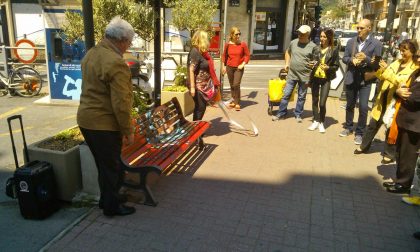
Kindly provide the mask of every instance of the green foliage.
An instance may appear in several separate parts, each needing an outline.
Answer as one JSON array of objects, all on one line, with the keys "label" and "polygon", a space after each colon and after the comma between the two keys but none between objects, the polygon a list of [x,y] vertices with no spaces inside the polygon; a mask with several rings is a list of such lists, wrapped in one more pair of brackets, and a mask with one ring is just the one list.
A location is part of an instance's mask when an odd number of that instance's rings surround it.
[{"label": "green foliage", "polygon": [[186,86],[187,78],[187,67],[185,66],[177,66],[175,74],[174,84],[178,86]]},{"label": "green foliage", "polygon": [[133,89],[133,104],[131,113],[133,116],[139,113],[143,113],[147,111],[149,106],[148,106],[151,102],[149,95],[145,92],[139,87],[138,86],[134,86]]},{"label": "green foliage", "polygon": [[211,24],[214,16],[217,10],[217,1],[211,0],[175,0],[171,1],[166,1],[166,4],[172,8],[172,24],[180,30],[188,30],[191,34],[195,31],[199,29],[211,31]]},{"label": "green foliage", "polygon": [[[130,23],[133,27],[135,32],[143,39],[150,42],[154,37],[154,13],[152,7],[143,3],[138,3],[134,0],[93,0],[93,18],[95,34],[95,41],[99,41],[103,38],[106,26],[114,16],[118,16]],[[70,11],[66,11],[65,14],[66,23],[62,27],[67,36],[67,42],[71,43],[79,39],[83,39],[84,30],[82,14]],[[79,1],[81,5],[81,0],[79,0]]]},{"label": "green foliage", "polygon": [[55,140],[61,140],[74,139],[78,138],[81,134],[80,129],[77,127],[69,129],[65,130],[64,130],[60,132],[56,135],[54,137]]},{"label": "green foliage", "polygon": [[188,90],[189,89],[185,86],[173,85],[174,86],[169,86],[165,87],[162,89],[163,91],[174,92],[184,92]]}]

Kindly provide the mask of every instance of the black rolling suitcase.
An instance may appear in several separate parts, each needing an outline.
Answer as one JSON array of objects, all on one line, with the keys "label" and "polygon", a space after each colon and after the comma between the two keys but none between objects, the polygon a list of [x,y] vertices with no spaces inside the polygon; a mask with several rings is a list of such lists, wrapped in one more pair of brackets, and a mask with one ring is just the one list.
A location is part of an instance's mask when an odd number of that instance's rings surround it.
[{"label": "black rolling suitcase", "polygon": [[[56,192],[57,192],[55,179],[51,163],[43,161],[30,161],[29,160],[28,152],[23,128],[22,115],[15,115],[7,118],[10,134],[16,168],[16,170],[13,177],[8,180],[6,186],[6,194],[10,197],[18,199],[21,215],[27,219],[44,219],[59,209],[59,205],[56,196]],[[23,166],[19,167],[15,145],[11,125],[11,121],[15,119],[19,119],[22,134],[24,150],[25,160],[28,160]]]}]

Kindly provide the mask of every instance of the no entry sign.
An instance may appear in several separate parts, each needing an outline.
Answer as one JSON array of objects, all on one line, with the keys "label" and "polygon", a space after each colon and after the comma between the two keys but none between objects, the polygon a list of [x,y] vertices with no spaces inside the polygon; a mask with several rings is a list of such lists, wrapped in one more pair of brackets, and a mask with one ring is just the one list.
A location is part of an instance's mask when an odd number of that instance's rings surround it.
[{"label": "no entry sign", "polygon": [[21,63],[30,63],[34,62],[38,54],[38,52],[36,48],[35,50],[35,45],[31,40],[25,39],[21,39],[16,42],[16,48],[13,50],[15,55]]}]

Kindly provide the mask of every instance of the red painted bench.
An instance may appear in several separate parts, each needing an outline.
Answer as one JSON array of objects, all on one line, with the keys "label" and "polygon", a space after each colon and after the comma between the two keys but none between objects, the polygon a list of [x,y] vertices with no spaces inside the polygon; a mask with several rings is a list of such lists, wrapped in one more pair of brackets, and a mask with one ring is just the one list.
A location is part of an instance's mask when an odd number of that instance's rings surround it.
[{"label": "red painted bench", "polygon": [[[125,172],[139,174],[140,179],[139,183],[123,181],[123,186],[130,188],[142,190],[145,194],[145,205],[157,206],[157,202],[147,184],[148,174],[152,172],[160,174],[167,168],[195,143],[204,133],[209,127],[211,123],[204,121],[195,121],[191,122],[185,119],[183,115],[182,110],[177,99],[173,98],[172,100],[144,114],[140,114],[136,121],[136,126],[134,144],[122,148],[121,158]],[[200,150],[204,149],[204,143],[198,140]]]}]

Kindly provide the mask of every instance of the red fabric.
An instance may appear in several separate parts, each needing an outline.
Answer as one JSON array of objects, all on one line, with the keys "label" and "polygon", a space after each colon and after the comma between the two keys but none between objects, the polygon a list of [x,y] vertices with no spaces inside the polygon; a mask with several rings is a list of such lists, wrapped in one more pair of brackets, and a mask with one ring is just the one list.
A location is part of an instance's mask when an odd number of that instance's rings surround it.
[{"label": "red fabric", "polygon": [[224,63],[225,62],[226,50],[228,50],[228,54],[227,65],[232,67],[236,67],[243,63],[243,62],[248,63],[250,59],[250,53],[248,48],[245,42],[241,42],[240,44],[232,44],[226,43],[224,47],[224,50],[222,56],[222,63]]},{"label": "red fabric", "polygon": [[220,81],[218,79],[215,71],[213,59],[212,58],[208,52],[204,52],[206,53],[202,53],[202,55],[208,62],[210,74],[214,86],[218,86],[220,85]]}]

